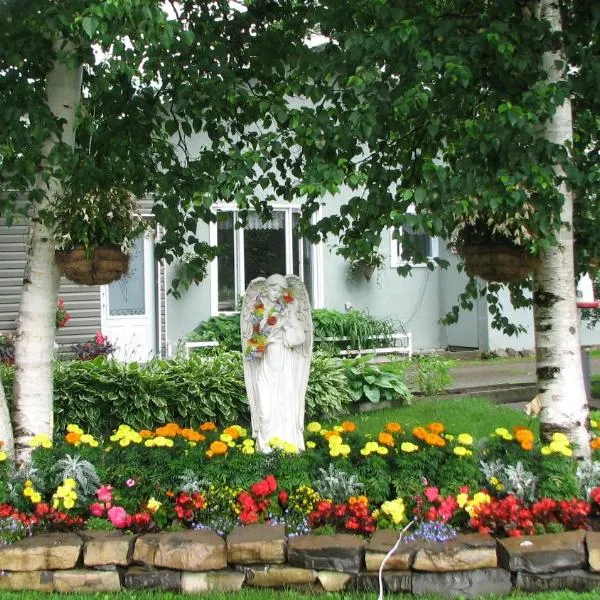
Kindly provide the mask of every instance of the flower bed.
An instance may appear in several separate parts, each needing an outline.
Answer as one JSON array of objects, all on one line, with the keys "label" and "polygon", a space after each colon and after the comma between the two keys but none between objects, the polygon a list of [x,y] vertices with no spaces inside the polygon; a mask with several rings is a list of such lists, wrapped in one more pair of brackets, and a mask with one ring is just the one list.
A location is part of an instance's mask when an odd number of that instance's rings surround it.
[{"label": "flower bed", "polygon": [[32,437],[32,463],[14,473],[0,448],[0,540],[11,541],[31,531],[94,529],[130,531],[134,533],[178,529],[213,529],[224,536],[236,526],[267,522],[284,525],[289,536],[316,531],[321,533],[348,532],[369,536],[378,529],[400,529],[413,518],[417,523],[411,536],[434,541],[450,539],[459,531],[474,531],[501,536],[516,536],[592,528],[600,506],[600,463],[578,466],[567,439],[557,433],[549,444],[542,444],[528,428],[518,427],[512,432],[499,427],[486,439],[474,440],[470,434],[446,432],[442,423],[432,423],[406,431],[397,423],[388,423],[375,439],[363,436],[351,420],[327,429],[315,421],[306,426],[306,451],[299,454],[294,446],[273,439],[271,454],[257,454],[245,428],[236,424],[220,430],[210,421],[193,430],[170,423],[152,430],[135,430],[123,424],[106,440],[99,440],[70,423],[63,439],[53,441],[42,435]]}]

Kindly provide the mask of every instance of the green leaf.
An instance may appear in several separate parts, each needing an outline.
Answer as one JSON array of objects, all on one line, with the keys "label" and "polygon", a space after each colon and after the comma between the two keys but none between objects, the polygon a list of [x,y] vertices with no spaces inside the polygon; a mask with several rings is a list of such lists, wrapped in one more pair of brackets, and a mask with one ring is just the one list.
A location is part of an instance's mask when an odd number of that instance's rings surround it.
[{"label": "green leaf", "polygon": [[82,27],[89,38],[93,37],[97,29],[100,22],[98,18],[91,16],[87,16],[82,19],[81,24],[82,22]]}]

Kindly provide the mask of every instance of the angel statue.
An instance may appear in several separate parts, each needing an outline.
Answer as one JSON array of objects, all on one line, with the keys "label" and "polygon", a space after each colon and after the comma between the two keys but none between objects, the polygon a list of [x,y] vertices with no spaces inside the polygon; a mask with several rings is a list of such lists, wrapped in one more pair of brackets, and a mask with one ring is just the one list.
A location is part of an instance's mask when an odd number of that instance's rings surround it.
[{"label": "angel statue", "polygon": [[260,277],[251,281],[244,296],[241,314],[241,330],[245,383],[250,407],[253,436],[260,451],[267,453],[271,452],[270,441],[291,444],[299,450],[304,450],[303,430],[304,426],[305,398],[312,354],[312,324],[311,309],[306,288],[300,278],[294,275],[273,274],[267,278]]}]

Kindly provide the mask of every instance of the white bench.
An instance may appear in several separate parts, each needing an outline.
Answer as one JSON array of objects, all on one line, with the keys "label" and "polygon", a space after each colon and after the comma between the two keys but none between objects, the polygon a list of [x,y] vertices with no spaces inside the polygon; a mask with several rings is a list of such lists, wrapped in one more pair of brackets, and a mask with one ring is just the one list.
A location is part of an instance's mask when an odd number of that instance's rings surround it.
[{"label": "white bench", "polygon": [[[380,348],[363,348],[343,350],[338,353],[342,356],[369,354],[398,354],[405,355],[411,358],[413,353],[412,346],[412,333],[398,333],[386,336],[369,336],[365,339],[369,341],[390,339],[394,341],[394,345]],[[348,337],[327,337],[325,338],[316,338],[314,342],[330,342],[334,343],[351,341]]]}]

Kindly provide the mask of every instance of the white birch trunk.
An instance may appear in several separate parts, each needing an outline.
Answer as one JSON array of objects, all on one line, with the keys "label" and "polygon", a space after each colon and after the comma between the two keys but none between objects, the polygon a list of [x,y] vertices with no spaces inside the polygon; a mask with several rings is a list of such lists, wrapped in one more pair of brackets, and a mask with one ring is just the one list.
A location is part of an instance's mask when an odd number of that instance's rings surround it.
[{"label": "white birch trunk", "polygon": [[8,453],[9,457],[14,458],[14,441],[10,415],[2,381],[0,381],[0,443],[1,441],[0,448]]},{"label": "white birch trunk", "polygon": [[[563,182],[559,190],[565,198],[561,214],[562,223],[558,237],[559,245],[544,254],[534,277],[534,313],[538,386],[541,397],[541,434],[546,440],[555,432],[565,433],[573,445],[575,453],[580,458],[590,457],[588,421],[589,410],[582,365],[580,345],[579,318],[576,302],[573,232],[573,193]],[[571,141],[573,134],[571,104],[568,97],[545,127],[546,138],[551,142],[562,145]],[[557,0],[539,0],[540,17],[548,21],[553,31],[560,31],[562,27],[559,9]],[[551,83],[561,80],[564,67],[557,68],[556,61],[566,62],[559,49],[544,53],[543,64]],[[560,177],[564,176],[563,168],[557,165],[555,171]]]},{"label": "white birch trunk", "polygon": [[[34,434],[43,433],[51,437],[53,432],[53,359],[56,305],[60,275],[54,260],[54,242],[51,231],[44,225],[33,220],[29,228],[28,253],[23,282],[17,325],[15,348],[15,378],[13,392],[12,419],[14,434],[16,460],[18,464],[27,460],[29,453],[28,441]],[[56,61],[46,79],[47,102],[51,111],[56,117],[64,120],[62,142],[73,147],[75,110],[80,98],[82,71],[80,67],[72,68]],[[46,198],[42,204],[46,204],[61,193],[60,181],[52,178],[47,185],[39,178],[35,185],[45,189]],[[44,145],[43,153],[46,157],[58,140],[49,138]]]}]

